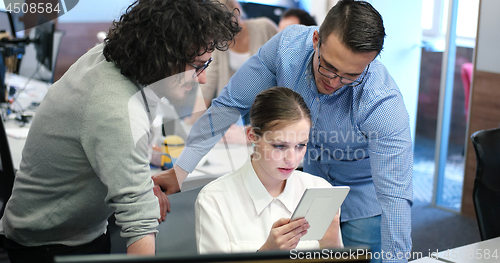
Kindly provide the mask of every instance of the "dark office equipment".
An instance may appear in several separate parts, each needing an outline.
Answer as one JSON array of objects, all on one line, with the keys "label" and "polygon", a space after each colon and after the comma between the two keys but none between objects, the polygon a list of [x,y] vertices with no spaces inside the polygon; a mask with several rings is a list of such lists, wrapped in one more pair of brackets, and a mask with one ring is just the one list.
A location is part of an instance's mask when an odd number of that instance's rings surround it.
[{"label": "dark office equipment", "polygon": [[[5,103],[6,101],[5,96],[7,87],[5,85],[5,78],[6,66],[4,62],[4,58],[11,55],[15,52],[15,46],[10,45],[3,43],[4,39],[0,39],[0,103]],[[6,32],[9,36],[13,37],[17,36],[15,30],[12,17],[10,13],[4,10],[0,10],[0,32]]]},{"label": "dark office equipment", "polygon": [[472,142],[476,155],[477,165],[473,191],[473,200],[478,224],[481,238],[483,240],[494,238],[500,236],[500,225],[497,220],[500,216],[500,128],[485,130],[475,132],[471,137]]},{"label": "dark office equipment", "polygon": [[0,218],[2,217],[5,209],[6,202],[10,198],[14,181],[15,173],[13,162],[8,141],[7,135],[5,130],[3,121],[0,119]]},{"label": "dark office equipment", "polygon": [[353,247],[355,248],[329,249],[327,254],[322,251],[302,251],[298,252],[282,251],[242,253],[224,254],[207,254],[203,255],[175,253],[163,254],[158,254],[154,257],[140,256],[114,255],[100,255],[78,256],[63,256],[54,258],[56,263],[119,263],[153,263],[176,262],[209,262],[213,263],[220,262],[255,262],[278,263],[286,261],[295,262],[353,262],[351,263],[363,262],[368,263],[369,259],[364,255],[358,252],[362,251],[365,255],[368,250],[364,247]]},{"label": "dark office equipment", "polygon": [[8,33],[11,37],[15,38],[16,37],[16,33],[13,20],[11,13],[6,11],[7,10],[0,10],[0,31],[4,31],[3,30]]},{"label": "dark office equipment", "polygon": [[[5,83],[5,79],[6,67],[4,63],[3,52],[0,52],[0,103],[6,103],[6,99],[5,97],[7,90]],[[2,120],[0,120],[0,121],[4,121]]]},{"label": "dark office equipment", "polygon": [[[55,22],[47,20],[42,16],[40,15],[38,25],[35,29],[35,34],[33,38],[26,36],[22,38],[18,38],[4,39],[0,40],[0,47],[23,47],[31,43],[35,44],[36,53],[36,57],[39,62],[49,70],[52,70],[53,58],[53,48],[55,29]],[[11,27],[13,30],[13,23]],[[10,19],[11,23],[12,23],[12,19]]]},{"label": "dark office equipment", "polygon": [[[270,18],[271,20],[277,24],[278,24],[281,17],[281,16],[285,10],[289,8],[289,7],[269,5],[260,4],[254,3],[240,2],[240,4],[245,13],[247,18],[266,17]],[[289,6],[292,7],[298,7],[296,6]]]},{"label": "dark office equipment", "polygon": [[49,70],[52,70],[52,66],[53,42],[55,30],[55,23],[52,21],[48,21],[40,24],[35,28],[35,39],[31,41],[35,42],[36,56],[37,60]]}]

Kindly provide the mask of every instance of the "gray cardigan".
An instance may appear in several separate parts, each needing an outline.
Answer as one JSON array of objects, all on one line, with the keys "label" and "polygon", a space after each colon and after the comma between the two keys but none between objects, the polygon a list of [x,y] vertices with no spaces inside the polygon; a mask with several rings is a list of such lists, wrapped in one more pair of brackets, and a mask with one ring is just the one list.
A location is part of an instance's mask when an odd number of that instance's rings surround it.
[{"label": "gray cardigan", "polygon": [[137,86],[121,74],[119,69],[112,62],[107,62],[102,54],[103,45],[92,49],[75,63],[58,82],[52,86],[37,111],[31,126],[25,146],[21,164],[15,180],[12,196],[7,205],[4,217],[2,219],[5,236],[25,246],[36,246],[52,244],[60,244],[72,246],[88,243],[106,232],[107,219],[114,211],[116,218],[116,222],[122,229],[121,235],[127,238],[127,246],[150,233],[155,233],[160,213],[158,200],[153,193],[153,184],[150,173],[148,154],[148,141],[150,137],[150,122]]}]

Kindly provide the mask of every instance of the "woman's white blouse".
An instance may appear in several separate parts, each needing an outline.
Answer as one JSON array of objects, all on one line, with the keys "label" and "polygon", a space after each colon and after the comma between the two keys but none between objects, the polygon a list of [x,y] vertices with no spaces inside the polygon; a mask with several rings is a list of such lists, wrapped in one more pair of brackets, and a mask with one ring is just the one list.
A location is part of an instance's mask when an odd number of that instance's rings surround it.
[{"label": "woman's white blouse", "polygon": [[[302,195],[306,188],[316,187],[321,188],[332,187],[327,181],[322,178],[306,173],[295,170],[288,179],[284,190],[278,197],[274,198],[269,194],[255,173],[250,158],[241,168],[234,172],[223,176],[206,185],[200,192],[195,203],[196,225],[196,237],[198,252],[202,254],[207,253],[255,252],[265,243],[274,222],[281,218],[290,218]],[[319,249],[318,241],[300,241],[296,249]]]}]

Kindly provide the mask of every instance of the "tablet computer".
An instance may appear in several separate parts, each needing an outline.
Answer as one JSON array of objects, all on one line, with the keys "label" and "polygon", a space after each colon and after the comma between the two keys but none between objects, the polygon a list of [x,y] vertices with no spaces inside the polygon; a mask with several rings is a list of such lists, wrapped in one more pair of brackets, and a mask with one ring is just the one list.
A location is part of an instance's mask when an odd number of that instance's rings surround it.
[{"label": "tablet computer", "polygon": [[318,240],[323,237],[341,205],[346,197],[350,189],[348,186],[335,186],[331,188],[307,188],[292,215],[291,220],[292,221],[299,218],[305,218],[310,226],[307,233],[300,240]]}]

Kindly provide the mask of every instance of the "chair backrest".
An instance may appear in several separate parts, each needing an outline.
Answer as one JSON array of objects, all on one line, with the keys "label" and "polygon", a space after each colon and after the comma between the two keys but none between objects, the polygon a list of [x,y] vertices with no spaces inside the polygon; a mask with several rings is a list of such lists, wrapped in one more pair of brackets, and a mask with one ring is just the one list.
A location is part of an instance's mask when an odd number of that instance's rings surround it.
[{"label": "chair backrest", "polygon": [[[55,70],[61,41],[65,33],[64,31],[55,31],[53,41],[52,66],[52,70],[49,70],[42,65],[39,69],[39,63],[36,57],[36,52],[34,44],[30,44],[25,48],[25,52],[22,58],[19,68],[19,75],[27,77],[31,77],[35,73],[34,79],[35,78],[51,83],[53,83]],[[35,30],[31,30],[30,34],[30,38],[35,38]]]},{"label": "chair backrest", "polygon": [[471,137],[472,143],[474,147],[477,162],[476,175],[473,191],[473,200],[482,241],[484,240],[500,236],[500,225],[498,221],[500,217],[500,128],[485,130],[475,132]]},{"label": "chair backrest", "polygon": [[[162,222],[157,229],[158,233],[156,239],[156,253],[182,253],[195,255],[197,253],[195,233],[195,218],[194,205],[199,192],[203,187],[198,187],[192,189],[173,194],[168,196],[171,207],[171,212],[167,214],[166,221]],[[126,251],[125,239],[121,238],[115,233],[111,233],[112,253],[125,253]],[[117,227],[115,231],[120,231]]]},{"label": "chair backrest", "polygon": [[14,181],[15,173],[14,167],[9,145],[7,135],[4,126],[3,120],[0,119],[0,173],[0,218],[3,216],[5,205],[11,194]]}]

